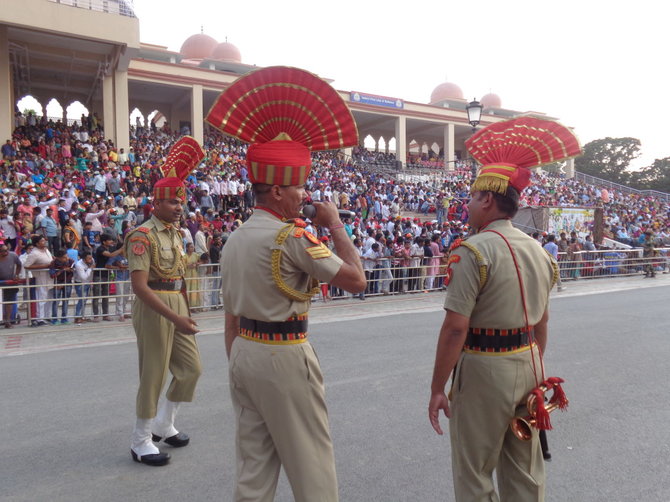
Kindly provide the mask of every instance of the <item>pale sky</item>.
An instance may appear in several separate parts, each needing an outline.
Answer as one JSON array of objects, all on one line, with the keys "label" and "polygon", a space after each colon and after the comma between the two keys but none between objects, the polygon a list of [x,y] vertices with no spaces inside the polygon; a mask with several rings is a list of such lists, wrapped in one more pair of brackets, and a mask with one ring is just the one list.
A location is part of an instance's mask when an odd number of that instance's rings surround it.
[{"label": "pale sky", "polygon": [[344,0],[329,3],[310,0],[237,0],[134,0],[142,42],[166,46],[178,52],[185,38],[202,30],[220,42],[227,40],[239,48],[244,63],[261,66],[284,65],[300,67],[332,80],[338,90],[353,90],[427,103],[434,88],[445,80],[458,84],[469,101],[492,91],[501,97],[503,107],[515,110],[543,112],[574,128],[583,144],[598,138],[631,136],[641,139],[643,156],[636,166],[650,165],[654,159],[670,156],[669,128],[663,117],[670,117],[670,99],[662,97],[668,92],[668,17],[670,5],[663,1],[571,0],[552,2],[537,0],[475,0],[456,2],[441,0],[390,1]]}]

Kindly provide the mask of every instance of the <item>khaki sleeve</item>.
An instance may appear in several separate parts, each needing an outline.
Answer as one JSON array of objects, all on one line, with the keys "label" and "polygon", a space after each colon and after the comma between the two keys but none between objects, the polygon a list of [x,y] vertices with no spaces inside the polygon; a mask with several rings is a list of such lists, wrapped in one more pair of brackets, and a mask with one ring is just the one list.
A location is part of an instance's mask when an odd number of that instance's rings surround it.
[{"label": "khaki sleeve", "polygon": [[286,259],[290,261],[294,266],[322,282],[328,283],[336,275],[343,263],[342,259],[337,256],[314,236],[308,232],[294,232],[287,239],[284,244]]},{"label": "khaki sleeve", "polygon": [[134,232],[127,237],[125,244],[125,252],[128,262],[128,270],[131,272],[138,270],[149,272],[151,260],[151,244],[146,234],[139,232]]},{"label": "khaki sleeve", "polygon": [[480,289],[480,266],[473,252],[462,245],[450,253],[448,275],[449,279],[444,308],[455,312],[467,317],[471,317]]}]

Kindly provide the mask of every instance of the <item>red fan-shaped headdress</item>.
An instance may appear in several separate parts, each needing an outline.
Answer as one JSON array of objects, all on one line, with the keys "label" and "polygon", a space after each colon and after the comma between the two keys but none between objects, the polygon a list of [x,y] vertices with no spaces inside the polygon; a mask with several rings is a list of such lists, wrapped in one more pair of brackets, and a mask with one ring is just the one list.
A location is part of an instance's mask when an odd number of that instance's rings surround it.
[{"label": "red fan-shaped headdress", "polygon": [[218,97],[206,118],[207,122],[227,134],[251,144],[246,154],[252,183],[262,183],[284,185],[298,185],[304,183],[311,168],[310,151],[330,150],[358,145],[358,132],[353,116],[342,98],[329,84],[313,74],[301,69],[278,66],[257,70],[238,79]]},{"label": "red fan-shaped headdress", "polygon": [[189,174],[202,160],[205,156],[205,152],[197,141],[193,138],[189,136],[184,136],[177,141],[171,148],[165,162],[160,168],[164,177],[155,183],[153,190],[155,200],[163,200],[178,199],[184,202],[186,199],[186,193],[185,186],[183,182]]},{"label": "red fan-shaped headdress", "polygon": [[521,117],[489,125],[479,131],[466,141],[466,146],[471,155],[482,164],[477,177],[471,187],[471,191],[490,191],[505,194],[509,185],[520,192],[530,184],[530,169],[577,156],[582,153],[578,139],[569,129],[555,121],[530,117]]}]

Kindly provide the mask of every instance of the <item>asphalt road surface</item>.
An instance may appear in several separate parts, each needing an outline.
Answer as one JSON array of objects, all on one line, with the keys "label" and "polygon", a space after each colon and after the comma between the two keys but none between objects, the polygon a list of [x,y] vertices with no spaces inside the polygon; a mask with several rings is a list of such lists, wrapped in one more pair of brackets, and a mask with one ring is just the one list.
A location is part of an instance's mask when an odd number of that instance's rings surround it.
[{"label": "asphalt road surface", "polygon": [[[36,353],[0,358],[0,501],[223,501],[232,500],[234,469],[234,419],[228,392],[227,365],[222,335],[199,336],[204,369],[194,402],[181,409],[176,427],[192,435],[189,447],[169,450],[173,458],[168,467],[154,468],[133,463],[129,451],[137,378],[136,348],[132,342]],[[547,501],[631,502],[670,501],[670,440],[665,430],[670,418],[665,386],[670,380],[670,320],[668,313],[670,290],[667,286],[581,296],[565,296],[552,299],[549,345],[546,363],[548,375],[563,376],[570,406],[566,413],[552,413],[554,428],[548,435],[553,461],[548,464]],[[438,311],[354,318],[343,305],[340,320],[320,322],[311,328],[311,340],[319,355],[325,377],[332,432],[335,446],[341,501],[346,502],[453,501],[448,434],[439,438],[428,424],[427,407],[437,333],[444,314]],[[276,501],[292,501],[291,489],[282,474]],[[330,318],[338,319],[337,309]]]}]

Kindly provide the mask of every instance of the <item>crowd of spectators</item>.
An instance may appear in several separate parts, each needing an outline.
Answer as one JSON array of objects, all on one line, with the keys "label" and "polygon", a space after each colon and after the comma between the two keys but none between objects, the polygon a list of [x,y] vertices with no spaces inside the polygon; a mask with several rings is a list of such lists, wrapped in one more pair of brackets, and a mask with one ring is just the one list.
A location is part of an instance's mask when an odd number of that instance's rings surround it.
[{"label": "crowd of spectators", "polygon": [[[166,127],[131,127],[130,149],[126,152],[104,136],[102,122],[94,114],[71,126],[41,118],[17,114],[15,134],[1,147],[0,190],[0,238],[20,270],[0,266],[0,280],[15,282],[22,280],[29,282],[33,325],[71,321],[67,305],[76,301],[73,322],[111,320],[109,297],[115,295],[115,317],[120,320],[127,318],[127,262],[120,251],[126,234],[151,215],[151,186],[161,176],[159,168],[170,148],[184,131],[175,132]],[[392,155],[355,148],[351,158],[340,152],[313,153],[313,168],[306,187],[313,201],[329,201],[356,214],[345,222],[347,231],[359,249],[369,281],[368,294],[385,294],[441,288],[446,251],[453,241],[468,234],[467,202],[471,175],[466,162],[459,171],[436,170],[437,175],[410,182],[400,181],[378,166],[395,160]],[[186,180],[188,197],[182,229],[189,265],[187,271],[192,306],[198,309],[219,307],[217,279],[219,256],[227,238],[252,212],[253,196],[245,165],[246,145],[209,129],[203,143],[208,156]],[[541,174],[534,177],[532,186],[522,195],[521,205],[603,208],[606,236],[633,245],[644,242],[645,231],[652,231],[659,245],[670,244],[668,206],[660,200]],[[2,289],[5,304],[16,300],[16,287]],[[87,298],[92,297],[92,315],[86,316]],[[14,309],[6,326],[17,316]],[[318,236],[329,244],[328,234]]]}]

